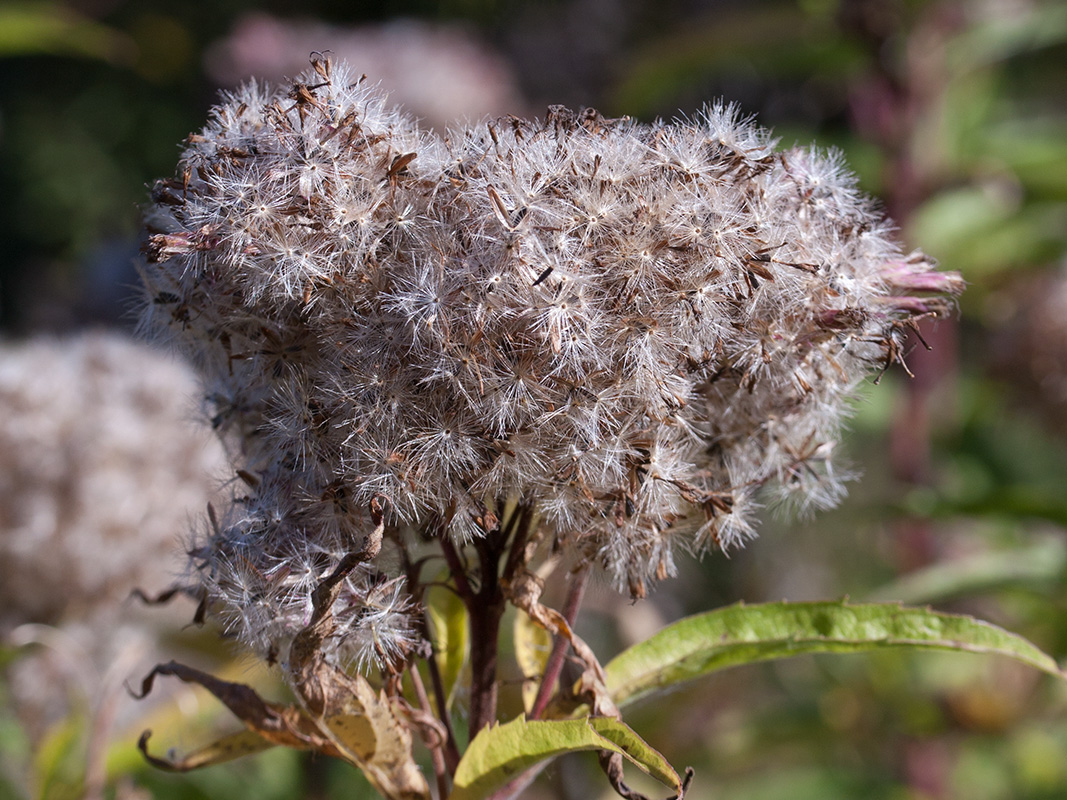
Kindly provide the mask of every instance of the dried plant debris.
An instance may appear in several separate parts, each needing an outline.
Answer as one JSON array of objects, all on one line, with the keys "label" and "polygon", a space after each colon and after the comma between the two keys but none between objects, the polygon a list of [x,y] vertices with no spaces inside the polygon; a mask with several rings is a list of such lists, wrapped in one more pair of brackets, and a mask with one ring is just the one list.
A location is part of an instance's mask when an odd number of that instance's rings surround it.
[{"label": "dried plant debris", "polygon": [[227,761],[279,745],[304,750],[311,750],[348,761],[361,769],[376,789],[388,798],[429,798],[429,789],[411,754],[411,734],[408,726],[394,708],[393,701],[376,691],[361,676],[344,676],[346,690],[344,703],[314,715],[296,706],[286,706],[265,702],[251,687],[220,680],[193,668],[172,662],[155,667],[143,681],[140,696],[145,696],[152,690],[156,676],[173,676],[206,689],[224,704],[247,727],[246,731],[229,735],[182,758],[166,759],[151,755],[147,748],[152,731],[144,731],[138,745],[151,764],[172,771],[186,771]]}]

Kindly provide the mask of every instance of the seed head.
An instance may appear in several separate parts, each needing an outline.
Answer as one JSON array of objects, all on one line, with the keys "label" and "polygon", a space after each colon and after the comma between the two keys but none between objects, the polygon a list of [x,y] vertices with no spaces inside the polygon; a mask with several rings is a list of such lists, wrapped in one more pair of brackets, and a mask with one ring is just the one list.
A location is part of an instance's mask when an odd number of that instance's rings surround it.
[{"label": "seed head", "polygon": [[776,150],[770,135],[727,105],[712,105],[692,119],[650,125],[553,107],[542,121],[506,119],[434,137],[385,104],[384,94],[338,65],[319,62],[289,90],[269,91],[253,83],[223,100],[203,132],[190,138],[175,178],[157,184],[144,276],[148,294],[145,327],[169,336],[196,360],[206,379],[217,429],[232,444],[248,486],[225,530],[208,536],[198,564],[212,593],[231,604],[265,604],[264,619],[246,625],[284,627],[307,613],[309,590],[343,553],[359,547],[374,526],[368,507],[380,503],[389,529],[430,526],[459,541],[484,535],[486,521],[512,497],[534,503],[542,526],[580,558],[600,564],[620,587],[641,596],[647,582],[673,574],[675,551],[734,546],[750,536],[754,494],[766,485],[807,505],[828,506],[840,498],[842,474],[832,460],[841,422],[858,381],[899,358],[907,320],[945,313],[961,283],[919,254],[903,255],[889,224],[857,189],[838,156],[809,149]]}]

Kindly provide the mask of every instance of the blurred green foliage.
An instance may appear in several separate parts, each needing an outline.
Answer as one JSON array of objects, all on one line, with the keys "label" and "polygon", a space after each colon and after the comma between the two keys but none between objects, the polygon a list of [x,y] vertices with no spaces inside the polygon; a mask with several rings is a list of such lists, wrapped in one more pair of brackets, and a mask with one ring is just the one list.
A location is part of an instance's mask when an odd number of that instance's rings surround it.
[{"label": "blurred green foliage", "polygon": [[[1067,5],[1055,0],[799,0],[637,3],[614,0],[526,4],[513,0],[345,3],[322,0],[302,5],[302,13],[349,25],[404,15],[467,21],[504,46],[527,91],[538,100],[579,98],[612,114],[672,116],[723,95],[774,128],[786,143],[813,141],[841,148],[866,189],[886,199],[911,245],[922,247],[970,282],[958,328],[960,351],[932,404],[928,479],[909,485],[894,474],[889,455],[909,384],[891,375],[859,407],[850,448],[865,475],[842,508],[811,521],[772,521],[744,552],[684,565],[681,579],[661,586],[651,604],[668,618],[732,602],[841,596],[900,599],[983,616],[1027,637],[1062,660],[1067,654],[1067,444],[1030,410],[1013,383],[991,375],[989,360],[1020,282],[1065,268],[1067,239]],[[693,799],[806,800],[957,798],[969,800],[1055,800],[1067,796],[1067,696],[1063,687],[993,659],[887,653],[868,658],[813,657],[720,675],[627,716],[628,722],[675,764],[697,767]],[[178,142],[202,125],[215,91],[203,73],[202,53],[250,9],[286,14],[286,4],[228,0],[206,3],[68,3],[56,1],[0,6],[0,324],[7,333],[78,321],[93,261],[118,241],[121,260],[130,260],[147,183],[172,171]],[[131,729],[115,738],[109,762],[107,797],[204,798],[371,797],[370,789],[354,770],[281,750],[193,775],[171,777],[142,764]],[[0,681],[0,799],[81,797],[89,718],[74,713],[37,745],[31,745]],[[919,571],[905,570],[900,520],[920,520],[932,530],[933,554]],[[563,763],[546,771],[540,797],[586,797],[602,789]],[[586,614],[590,642],[620,647],[617,610]],[[570,83],[551,84],[554,61],[574,66]]]}]

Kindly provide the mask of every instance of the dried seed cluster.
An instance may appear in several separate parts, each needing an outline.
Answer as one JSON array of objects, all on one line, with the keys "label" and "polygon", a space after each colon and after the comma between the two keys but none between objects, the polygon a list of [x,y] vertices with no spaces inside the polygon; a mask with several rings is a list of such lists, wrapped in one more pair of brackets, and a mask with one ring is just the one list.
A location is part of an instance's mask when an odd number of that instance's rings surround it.
[{"label": "dried seed cluster", "polygon": [[[710,106],[693,120],[647,125],[552,107],[544,121],[502,120],[436,137],[386,105],[383,92],[324,60],[288,90],[274,92],[252,84],[224,100],[203,132],[190,138],[176,177],[157,184],[146,276],[148,328],[169,333],[197,362],[206,380],[216,428],[238,446],[239,474],[249,489],[193,556],[202,582],[250,641],[275,649],[308,619],[311,591],[342,554],[364,546],[380,507],[387,530],[428,526],[460,541],[483,535],[509,497],[534,503],[541,526],[578,556],[601,565],[621,588],[642,596],[648,581],[673,574],[675,550],[733,546],[749,536],[753,493],[766,484],[808,506],[830,506],[842,493],[832,456],[842,417],[857,381],[897,359],[908,320],[944,312],[961,282],[918,255],[902,256],[888,224],[859,192],[837,156],[800,148],[778,153],[767,133],[725,106]],[[398,591],[377,608],[350,616],[356,656],[365,659],[404,649],[413,635]],[[352,579],[345,607],[359,607],[387,581],[369,567]]]}]

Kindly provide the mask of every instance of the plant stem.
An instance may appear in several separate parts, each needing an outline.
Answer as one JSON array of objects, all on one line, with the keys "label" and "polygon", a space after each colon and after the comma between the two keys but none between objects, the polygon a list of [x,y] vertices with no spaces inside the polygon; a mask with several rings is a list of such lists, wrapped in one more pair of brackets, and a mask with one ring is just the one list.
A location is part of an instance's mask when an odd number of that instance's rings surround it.
[{"label": "plant stem", "polygon": [[498,573],[500,557],[504,550],[501,532],[497,531],[475,541],[474,546],[479,556],[480,572],[480,584],[477,592],[468,604],[471,635],[471,668],[472,674],[470,716],[470,733],[472,738],[477,732],[495,719],[498,689],[496,679],[498,654],[499,628],[506,604],[506,599],[501,588]]},{"label": "plant stem", "polygon": [[466,567],[452,543],[442,532],[439,539],[443,554],[450,571],[450,576],[455,583],[457,593],[468,608],[475,596],[466,576]]},{"label": "plant stem", "polygon": [[444,745],[444,755],[449,774],[454,775],[460,759],[451,717],[448,708],[448,700],[434,653],[431,653],[430,657],[426,659],[427,667],[432,683],[439,718],[445,726],[448,738]]},{"label": "plant stem", "polygon": [[[440,800],[447,798],[449,792],[446,761],[443,749],[444,742],[439,741],[435,742],[425,741],[430,752]],[[412,664],[409,670],[413,688],[422,710],[428,716],[433,717],[428,697],[417,666]]]},{"label": "plant stem", "polygon": [[[486,540],[480,540],[481,581],[476,592],[467,578],[467,568],[453,544],[445,533],[440,533],[439,541],[457,591],[468,611],[471,643],[471,659],[470,734],[471,738],[495,717],[496,699],[496,670],[499,622],[503,614],[504,599],[496,577],[496,562],[490,565],[491,557],[485,546]],[[486,569],[492,565],[491,573]]]},{"label": "plant stem", "polygon": [[471,633],[471,669],[472,673],[470,715],[470,731],[472,739],[479,730],[492,722],[495,718],[497,695],[496,672],[500,620],[503,615],[504,606],[502,593],[498,602],[495,598],[485,598],[486,602],[470,609]]},{"label": "plant stem", "polygon": [[[533,507],[527,503],[518,503],[505,524],[487,532],[485,537],[474,541],[473,547],[478,557],[478,582],[476,591],[469,580],[468,568],[453,544],[445,535],[440,537],[441,547],[457,590],[468,611],[471,639],[471,653],[470,736],[474,736],[481,729],[495,720],[498,690],[496,678],[498,657],[499,627],[508,601],[501,587],[501,578],[507,581],[520,569],[525,567],[525,550],[533,517]],[[500,562],[506,551],[508,556],[501,575]]]},{"label": "plant stem", "polygon": [[[545,671],[530,714],[530,719],[539,719],[544,712],[555,690],[565,659],[568,643],[565,637],[557,634],[554,639],[553,648],[546,663]],[[572,629],[584,595],[585,584],[589,573],[588,567],[584,567],[574,575],[569,590],[567,599],[562,613],[568,624]]]},{"label": "plant stem", "polygon": [[[427,652],[423,654],[426,667],[432,683],[437,714],[446,732],[446,740],[440,745],[449,777],[453,775],[460,759],[451,718],[448,707],[448,701],[432,644],[428,616],[424,613],[421,617],[422,636],[427,643]],[[427,586],[421,582],[420,574],[425,558],[413,563],[406,547],[398,540],[399,550],[411,595],[423,603],[423,593]],[[419,683],[415,690],[425,693],[418,670],[414,668],[412,680]],[[423,709],[432,714],[428,707],[428,700]]]}]

